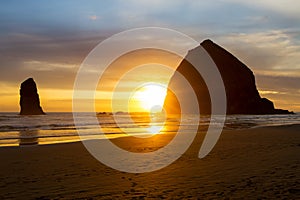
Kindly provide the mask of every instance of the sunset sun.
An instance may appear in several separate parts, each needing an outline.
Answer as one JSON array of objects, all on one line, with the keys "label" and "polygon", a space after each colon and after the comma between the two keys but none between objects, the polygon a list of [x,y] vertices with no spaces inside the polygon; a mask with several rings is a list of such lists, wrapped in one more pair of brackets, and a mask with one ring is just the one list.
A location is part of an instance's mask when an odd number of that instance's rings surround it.
[{"label": "sunset sun", "polygon": [[133,95],[131,99],[136,103],[139,104],[140,108],[144,111],[151,112],[160,112],[162,109],[164,102],[166,94],[166,87],[160,84],[152,83],[148,83],[137,89]]}]

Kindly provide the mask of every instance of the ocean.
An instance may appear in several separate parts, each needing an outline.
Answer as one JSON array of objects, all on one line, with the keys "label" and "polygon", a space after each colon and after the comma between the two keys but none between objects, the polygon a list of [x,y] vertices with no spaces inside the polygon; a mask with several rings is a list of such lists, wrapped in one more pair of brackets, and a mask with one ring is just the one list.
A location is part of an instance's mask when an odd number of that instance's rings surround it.
[{"label": "ocean", "polygon": [[[181,122],[178,116],[170,117],[166,119],[159,115],[152,116],[140,114],[130,115],[123,113],[115,115],[108,113],[95,114],[91,113],[80,113],[76,126],[73,119],[73,113],[69,112],[53,113],[50,112],[45,115],[31,116],[21,116],[17,113],[0,113],[0,147],[11,146],[24,146],[74,142],[82,140],[100,138],[111,138],[124,137],[129,135],[134,136],[141,137],[146,134],[162,134],[173,133],[177,131],[179,126],[186,132],[192,131],[199,125],[204,127],[210,125],[219,126],[219,117],[217,116],[210,118],[205,116],[200,118],[194,115],[183,115]],[[226,120],[224,125],[224,129],[239,129],[252,128],[262,126],[274,126],[283,125],[300,124],[300,112],[292,115],[230,115],[226,116]],[[96,118],[99,123],[92,123],[90,118]],[[78,135],[78,129],[81,133],[81,136]],[[99,133],[101,132],[105,133],[105,136]],[[117,118],[118,123],[115,122]]]}]

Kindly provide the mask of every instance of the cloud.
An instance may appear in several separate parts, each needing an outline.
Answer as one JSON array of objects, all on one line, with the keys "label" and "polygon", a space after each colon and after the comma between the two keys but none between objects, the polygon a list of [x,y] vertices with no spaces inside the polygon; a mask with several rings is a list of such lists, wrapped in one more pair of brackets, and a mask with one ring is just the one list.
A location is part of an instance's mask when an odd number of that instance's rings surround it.
[{"label": "cloud", "polygon": [[295,111],[300,111],[300,91],[299,89],[300,77],[282,76],[261,75],[257,75],[259,76],[256,76],[256,81],[259,92],[262,97],[266,97],[274,102],[276,107]]},{"label": "cloud", "polygon": [[248,23],[252,24],[256,24],[256,25],[261,23],[265,24],[269,22],[270,20],[270,19],[267,15],[255,16],[250,15],[252,16],[247,16],[246,19],[247,21],[248,19]]},{"label": "cloud", "polygon": [[87,17],[89,18],[89,19],[93,21],[98,20],[100,18],[96,15],[91,15]]},{"label": "cloud", "polygon": [[280,92],[276,91],[263,90],[259,90],[259,93],[263,95],[273,94],[277,94]]},{"label": "cloud", "polygon": [[36,71],[53,71],[66,69],[73,70],[77,70],[78,66],[75,64],[58,63],[52,62],[43,61],[33,60],[28,60],[30,61],[25,61],[24,60],[23,65],[27,70]]},{"label": "cloud", "polygon": [[0,40],[0,79],[2,83],[13,84],[17,83],[18,84],[28,77],[33,77],[38,80],[40,86],[44,88],[61,88],[68,89],[72,88],[77,69],[83,60],[92,49],[96,45],[110,34],[106,33],[101,33],[95,32],[91,33],[87,32],[83,35],[79,33],[74,33],[73,35],[65,34],[59,31],[50,33],[33,33],[13,32],[5,35],[1,35]]},{"label": "cloud", "polygon": [[289,93],[294,94],[298,93],[300,96],[299,90],[300,76],[282,76],[263,75],[257,75],[256,78],[258,87],[262,90],[267,91],[276,91],[279,93]]},{"label": "cloud", "polygon": [[240,4],[245,5],[249,7],[253,7],[257,9],[274,11],[276,13],[295,18],[300,19],[299,6],[300,8],[300,1],[296,0],[262,0],[254,0],[250,1],[238,0],[224,0],[224,2],[228,2]]},{"label": "cloud", "polygon": [[255,73],[260,75],[265,74],[293,76],[300,76],[300,44],[295,36],[295,35],[300,34],[300,31],[286,29],[288,30],[271,30],[262,32],[248,33],[241,33],[229,34],[224,36],[220,36],[217,40],[220,40],[227,48],[229,50],[240,59],[248,66],[253,69]]}]

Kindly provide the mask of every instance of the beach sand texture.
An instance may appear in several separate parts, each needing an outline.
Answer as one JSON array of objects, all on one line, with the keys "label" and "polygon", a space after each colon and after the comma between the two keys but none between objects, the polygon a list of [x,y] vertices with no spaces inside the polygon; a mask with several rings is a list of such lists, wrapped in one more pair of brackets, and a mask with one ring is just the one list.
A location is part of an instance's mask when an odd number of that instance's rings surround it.
[{"label": "beach sand texture", "polygon": [[[117,171],[106,166],[98,161],[89,154],[81,142],[27,147],[6,147],[0,148],[1,163],[0,168],[0,199],[78,199],[82,198],[89,199],[212,199],[300,199],[300,159],[299,155],[300,143],[300,125],[287,125],[275,127],[266,127],[238,130],[224,130],[219,141],[211,153],[202,160],[197,157],[203,133],[199,132],[198,138],[183,156],[172,164],[160,170],[151,173],[133,174]],[[143,148],[158,148],[163,143],[149,142],[145,144],[136,145],[129,140],[113,139],[129,149],[136,148],[136,151],[143,152]]]}]

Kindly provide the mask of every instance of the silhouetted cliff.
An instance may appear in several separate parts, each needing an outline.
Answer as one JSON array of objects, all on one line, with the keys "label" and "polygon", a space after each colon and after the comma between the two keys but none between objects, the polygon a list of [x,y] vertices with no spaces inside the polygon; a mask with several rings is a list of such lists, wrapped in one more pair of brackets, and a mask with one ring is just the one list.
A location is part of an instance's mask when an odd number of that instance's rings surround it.
[{"label": "silhouetted cliff", "polygon": [[[265,98],[261,98],[256,87],[254,74],[249,68],[230,53],[210,40],[206,40],[201,43],[201,45],[208,53],[216,65],[220,73],[224,83],[227,99],[227,114],[286,114],[293,113],[286,110],[276,109],[274,107],[273,102]],[[202,114],[211,114],[211,104],[210,97],[207,86],[201,75],[197,71],[185,58],[180,64],[177,69],[190,83],[197,96],[201,113]],[[170,92],[168,92],[166,98],[164,107],[168,113],[179,113],[179,107],[175,96]],[[181,89],[175,74],[171,79],[169,84],[177,85],[179,95],[183,95],[185,98],[189,98],[189,94],[182,87]],[[190,54],[196,54],[200,47],[198,47],[189,51],[187,56]],[[190,108],[188,112],[193,113],[194,108]]]},{"label": "silhouetted cliff", "polygon": [[32,78],[29,78],[21,84],[20,95],[20,106],[21,108],[20,115],[38,115],[45,114],[42,109],[40,105],[39,95],[38,94],[36,84]]}]

